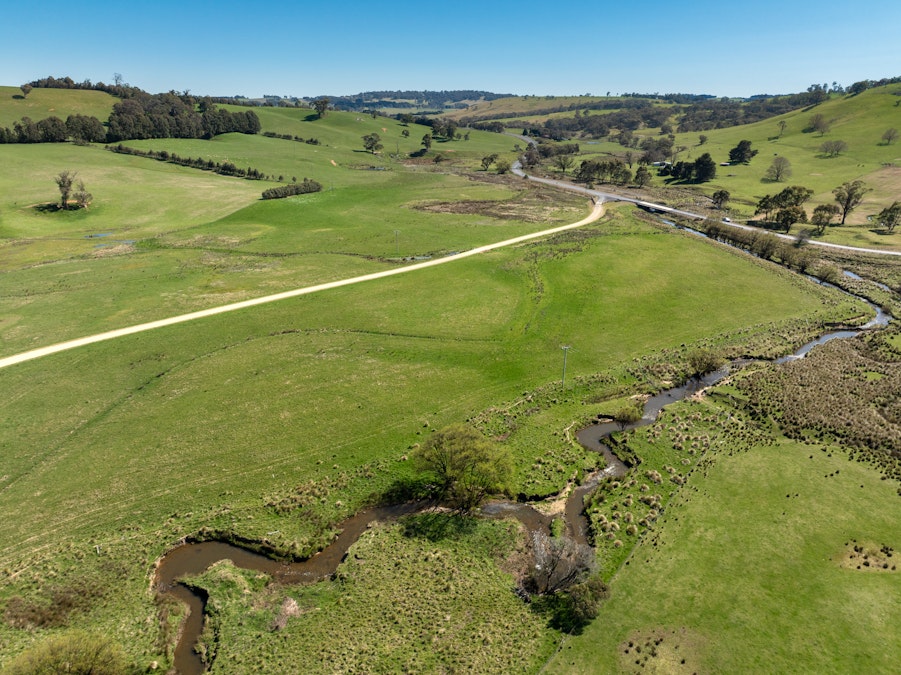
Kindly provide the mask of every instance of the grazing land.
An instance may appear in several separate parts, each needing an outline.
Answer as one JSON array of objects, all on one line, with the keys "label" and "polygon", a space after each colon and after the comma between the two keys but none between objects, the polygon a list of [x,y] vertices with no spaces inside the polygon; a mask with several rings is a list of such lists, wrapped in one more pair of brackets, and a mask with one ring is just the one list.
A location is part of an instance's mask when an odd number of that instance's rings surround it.
[{"label": "grazing land", "polygon": [[[558,495],[602,461],[573,441],[574,430],[689,375],[692,355],[703,348],[725,358],[778,356],[836,325],[861,325],[874,313],[865,303],[773,264],[663,224],[629,205],[608,205],[605,217],[578,230],[417,271],[128,336],[0,369],[0,534],[0,668],[47,639],[78,629],[107,636],[122,647],[135,672],[169,668],[184,607],[152,593],[154,565],[165,552],[184,540],[209,538],[249,542],[288,558],[310,557],[330,542],[343,518],[402,492],[415,476],[411,454],[437,428],[466,421],[509,448],[515,462],[510,492],[557,509]],[[897,477],[883,468],[848,461],[845,451],[867,433],[786,423],[788,405],[760,381],[796,393],[808,378],[768,377],[765,369],[788,366],[756,365],[709,396],[668,409],[656,424],[615,437],[618,450],[640,463],[627,481],[655,472],[665,479],[655,504],[629,505],[637,527],[605,528],[637,485],[606,483],[588,506],[601,574],[612,590],[597,620],[569,636],[512,591],[528,568],[528,540],[513,522],[421,516],[372,528],[352,548],[333,580],[287,588],[223,562],[190,582],[211,595],[201,648],[219,673],[292,670],[299,661],[318,671],[630,672],[634,671],[883,670],[901,658],[895,635],[900,601],[897,571],[862,569],[901,547],[891,515],[897,510]],[[212,140],[156,139],[124,144],[257,168],[266,180],[241,180],[85,144],[0,145],[5,171],[0,179],[0,357],[84,335],[286,290],[387,269],[580,220],[592,208],[588,200],[479,166],[488,154],[516,159],[517,138],[480,131],[418,151],[428,127],[354,113],[264,107],[259,114],[263,131],[299,139],[227,133]],[[88,209],[59,210],[54,175],[76,169],[96,198]],[[895,366],[846,360],[858,387],[884,388],[895,382]],[[263,189],[306,177],[321,182],[325,190],[286,199],[260,200]],[[881,389],[859,398],[868,412],[894,420],[897,412]],[[897,360],[897,337],[887,336],[881,353],[887,365]],[[381,133],[384,152],[365,152],[361,136]],[[836,362],[810,360],[811,367],[837,373]],[[569,347],[565,388],[560,378],[564,344]]]}]

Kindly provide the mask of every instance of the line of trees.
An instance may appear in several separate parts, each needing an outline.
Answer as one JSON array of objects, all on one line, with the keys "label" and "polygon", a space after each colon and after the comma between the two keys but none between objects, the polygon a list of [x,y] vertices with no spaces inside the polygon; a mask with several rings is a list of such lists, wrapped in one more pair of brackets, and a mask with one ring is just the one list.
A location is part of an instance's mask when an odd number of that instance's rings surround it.
[{"label": "line of trees", "polygon": [[230,162],[219,163],[211,159],[181,157],[175,153],[170,153],[166,151],[142,150],[120,144],[113,146],[105,146],[106,149],[112,152],[148,158],[207,171],[212,171],[218,174],[255,180],[271,179],[274,178],[252,167],[240,168]]},{"label": "line of trees", "polygon": [[70,115],[65,122],[54,115],[36,122],[26,116],[14,123],[13,128],[0,127],[0,144],[17,143],[53,143],[64,142],[70,139],[77,143],[102,142],[107,139],[107,132],[102,122],[95,117],[82,115]]},{"label": "line of trees", "polygon": [[304,177],[301,183],[296,182],[286,185],[271,188],[263,191],[262,196],[263,200],[282,198],[303,194],[318,192],[322,190],[322,185],[316,181]]},{"label": "line of trees", "polygon": [[[759,200],[756,206],[755,215],[763,215],[763,221],[780,225],[787,233],[795,223],[808,223],[808,217],[803,205],[813,194],[813,190],[802,186],[794,185],[785,188],[775,195],[766,195]],[[812,223],[817,234],[822,234],[835,218],[841,215],[840,225],[845,225],[847,216],[861,204],[865,195],[872,190],[860,180],[844,182],[832,191],[836,204],[819,205],[814,209]],[[883,210],[877,217],[880,223],[892,223],[893,212]],[[884,225],[890,231],[895,227]]]},{"label": "line of trees", "polygon": [[262,135],[269,138],[277,138],[279,139],[305,143],[313,145],[319,145],[321,144],[319,140],[315,138],[304,139],[298,136],[289,134],[280,134],[270,131],[265,131]]},{"label": "line of trees", "polygon": [[196,109],[193,100],[172,93],[153,95],[143,93],[116,103],[109,118],[108,141],[112,142],[129,139],[170,138],[211,138],[220,134],[233,132],[256,134],[262,128],[258,117],[253,110],[234,112],[218,109],[211,103],[203,103]]},{"label": "line of trees", "polygon": [[65,122],[54,115],[35,122],[27,116],[14,123],[13,128],[0,127],[0,144],[21,143],[59,143],[71,140],[77,143],[104,142],[157,138],[211,138],[220,134],[234,132],[249,134],[259,133],[261,126],[258,116],[251,110],[233,113],[208,107],[202,114],[182,106],[165,104],[161,101],[156,101],[146,109],[137,99],[129,99],[115,105],[107,128],[94,116],[70,115]]}]

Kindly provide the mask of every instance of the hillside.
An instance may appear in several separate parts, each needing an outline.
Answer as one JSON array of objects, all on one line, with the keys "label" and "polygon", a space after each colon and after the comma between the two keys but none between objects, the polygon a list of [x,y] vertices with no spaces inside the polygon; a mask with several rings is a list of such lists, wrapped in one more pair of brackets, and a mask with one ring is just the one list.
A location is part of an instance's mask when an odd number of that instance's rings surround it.
[{"label": "hillside", "polygon": [[36,121],[52,116],[56,116],[64,121],[70,115],[79,115],[92,116],[105,122],[118,99],[102,91],[80,90],[48,89],[35,88],[24,98],[19,87],[0,86],[0,127],[12,127],[15,122],[26,116]]},{"label": "hillside", "polygon": [[[718,165],[715,179],[698,185],[671,183],[653,173],[650,184],[645,191],[666,202],[702,208],[711,203],[694,195],[711,195],[719,189],[730,192],[729,214],[734,218],[752,219],[757,202],[766,194],[775,194],[788,185],[802,185],[815,191],[806,205],[808,216],[816,205],[833,203],[833,189],[847,181],[862,180],[870,190],[859,207],[851,213],[844,228],[830,227],[822,237],[826,241],[853,245],[897,248],[899,236],[873,231],[869,218],[901,198],[901,142],[883,142],[883,135],[889,128],[901,129],[901,83],[871,88],[857,95],[835,95],[821,103],[751,124],[687,133],[673,133],[671,141],[675,152],[660,158],[672,161],[693,161],[708,152]],[[618,143],[620,132],[615,129],[604,139],[574,138],[581,151],[573,157],[573,173],[584,160],[618,158],[624,162],[637,162],[642,155],[645,142],[665,138],[660,128],[638,128],[630,134],[631,144]],[[729,162],[729,151],[746,139],[758,154],[747,164],[722,165]],[[769,181],[765,176],[775,156],[785,157],[790,163],[791,175],[778,182]],[[828,156],[820,147],[827,141],[843,141],[847,147],[836,156]],[[811,119],[820,114],[829,125],[824,133],[811,130]],[[546,174],[559,176],[561,172],[551,157],[541,164]],[[669,121],[675,128],[679,122],[678,107]]]},{"label": "hillside", "polygon": [[[0,671],[35,673],[33,657],[64,641],[107,640],[130,672],[172,672],[179,635],[190,633],[185,607],[156,577],[164,556],[189,541],[236,542],[278,557],[319,562],[355,513],[362,533],[333,574],[285,577],[282,564],[250,572],[225,559],[187,580],[208,601],[196,611],[199,653],[211,673],[290,672],[633,672],[646,665],[664,672],[754,672],[765,654],[778,671],[889,671],[901,657],[895,638],[900,605],[896,569],[853,571],[837,561],[859,540],[875,550],[897,550],[897,477],[847,439],[897,431],[901,341],[891,330],[871,331],[859,353],[835,350],[831,361],[769,361],[838,326],[860,326],[876,312],[871,305],[772,262],[674,228],[628,204],[602,203],[505,172],[497,165],[523,155],[522,139],[468,128],[422,145],[432,127],[361,113],[260,106],[260,133],[222,133],[213,137],[124,140],[122,146],[159,153],[150,158],[72,142],[0,144],[0,358],[67,340],[296,289],[314,292],[147,330],[0,367]],[[561,512],[569,489],[603,466],[604,458],[573,437],[697,372],[698,356],[708,364],[743,359],[717,389],[668,408],[653,426],[617,432],[611,442],[631,463],[621,481],[597,473],[600,489],[580,504],[591,506],[588,557],[611,592],[594,624],[567,624],[567,595],[530,595],[534,539],[517,521],[434,511],[390,523],[371,516],[372,504],[402,505],[435,493],[416,456],[440,428],[466,423],[484,434],[488,446],[510,457],[504,490],[513,510],[533,503],[565,533]],[[862,143],[891,120],[892,94],[876,90],[787,116],[785,134],[772,140],[775,121],[710,132],[705,146],[718,157],[743,137],[792,154],[811,176],[825,162],[821,192],[875,164],[895,143],[853,157],[864,166],[805,156],[819,140],[800,126],[813,111],[827,110],[835,133]],[[653,184],[658,197],[706,203],[711,184],[753,193],[765,151],[747,165],[725,171],[699,194]],[[828,414],[812,422],[779,408],[774,371],[795,386],[793,400],[821,397]],[[86,208],[62,208],[56,178],[72,170],[94,196]],[[172,156],[257,169],[250,181],[171,163]],[[262,191],[304,179],[319,181],[323,190],[282,199],[261,199]],[[471,256],[462,251],[581,221],[591,212],[599,219]],[[617,142],[580,140],[578,160],[626,152]],[[810,254],[808,271],[842,277],[838,264],[864,273],[854,261],[821,260]],[[94,91],[46,90],[55,115]],[[862,279],[856,285],[876,303],[893,293]],[[882,261],[873,278],[896,273],[897,261]],[[867,390],[853,408],[833,397]],[[697,134],[679,134],[676,139],[697,154]],[[447,262],[373,278],[426,260]],[[635,130],[637,138],[661,136],[659,127]],[[362,140],[375,134],[383,147],[367,151]],[[356,284],[322,288],[326,283],[366,276]],[[536,171],[561,174],[550,157]],[[828,646],[809,648],[825,633]]]}]

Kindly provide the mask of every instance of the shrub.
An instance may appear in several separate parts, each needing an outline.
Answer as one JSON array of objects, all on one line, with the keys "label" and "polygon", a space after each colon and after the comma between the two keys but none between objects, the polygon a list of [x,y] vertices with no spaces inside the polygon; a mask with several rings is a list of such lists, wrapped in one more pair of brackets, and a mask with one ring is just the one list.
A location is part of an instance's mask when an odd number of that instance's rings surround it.
[{"label": "shrub", "polygon": [[104,636],[95,635],[79,631],[74,631],[51,637],[24,652],[8,664],[4,672],[8,675],[37,675],[63,673],[78,675],[119,675],[127,671],[125,656],[121,646]]},{"label": "shrub", "polygon": [[273,199],[282,198],[321,191],[322,185],[315,181],[306,178],[300,183],[294,183],[265,190],[262,194],[262,199]]}]

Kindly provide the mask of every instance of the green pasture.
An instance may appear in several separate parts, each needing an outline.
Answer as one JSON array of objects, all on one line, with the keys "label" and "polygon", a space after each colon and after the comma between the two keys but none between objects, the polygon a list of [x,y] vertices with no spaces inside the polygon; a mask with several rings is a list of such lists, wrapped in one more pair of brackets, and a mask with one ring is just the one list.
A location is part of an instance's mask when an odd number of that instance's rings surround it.
[{"label": "green pasture", "polygon": [[848,460],[839,449],[782,441],[717,453],[704,471],[693,474],[653,533],[640,543],[611,583],[611,597],[596,620],[581,635],[570,637],[546,668],[557,673],[636,672],[746,672],[893,673],[901,655],[897,629],[901,616],[901,579],[897,570],[842,564],[856,544],[872,552],[885,544],[895,549],[889,565],[898,565],[897,487],[883,481],[873,469]]},{"label": "green pasture", "polygon": [[[327,158],[349,167],[374,165],[382,166],[392,157],[404,158],[422,149],[421,141],[424,135],[432,132],[429,126],[414,124],[405,125],[395,119],[360,113],[329,111],[319,120],[314,111],[306,109],[264,107],[253,109],[260,118],[262,131],[297,136],[304,139],[316,138],[325,146],[310,146],[314,151],[334,153]],[[430,164],[437,153],[442,153],[449,162],[476,164],[486,155],[495,153],[515,158],[513,147],[518,141],[502,134],[459,128],[461,134],[469,134],[469,140],[434,140],[430,150],[423,159]],[[374,156],[363,149],[362,136],[377,132],[384,147],[382,151]],[[222,106],[231,111],[247,110],[237,106]],[[293,150],[300,156],[302,144]],[[409,131],[409,138],[403,138],[403,130]]]},{"label": "green pasture", "polygon": [[[281,200],[259,200],[259,194],[271,182],[236,179],[148,159],[107,152],[100,148],[57,145],[4,146],[0,153],[11,170],[0,178],[0,292],[2,352],[8,354],[70,338],[294,288],[376,271],[403,264],[402,258],[442,255],[583,218],[586,206],[581,198],[544,192],[514,181],[507,185],[474,181],[441,171],[369,171],[328,166],[325,179],[305,160],[292,165],[285,154],[286,168],[322,181],[328,186],[323,192]],[[250,155],[249,162],[279,161],[278,150],[316,152],[316,147],[281,140],[232,134],[213,141],[171,141],[170,148],[201,154],[213,148],[216,158]],[[59,200],[54,178],[63,169],[75,169],[95,198],[89,209],[65,212],[40,209]],[[456,212],[453,202],[490,205]]]},{"label": "green pasture", "polygon": [[[0,568],[6,574],[0,597],[25,597],[41,605],[51,588],[71,586],[83,576],[123,590],[78,612],[78,624],[115,634],[137,660],[160,657],[153,641],[155,608],[146,591],[152,561],[182,537],[206,528],[232,535],[269,540],[284,550],[306,555],[329,540],[333,524],[409,473],[408,450],[434,430],[559,378],[561,344],[573,345],[568,371],[573,378],[606,371],[650,352],[796,318],[834,320],[860,312],[849,302],[821,289],[684,234],[649,226],[621,209],[582,235],[500,251],[431,269],[163,329],[36,360],[0,371],[0,389],[14,393],[0,402],[0,453],[4,458],[0,513],[16,514],[0,523]],[[267,506],[312,489],[323,498],[303,514],[280,514]],[[34,637],[5,623],[0,629],[6,654],[16,653]],[[526,468],[546,451],[538,442],[516,448],[517,464]],[[558,489],[577,465],[557,475]]]},{"label": "green pasture", "polygon": [[25,98],[18,86],[0,86],[0,126],[12,129],[15,122],[27,116],[36,122],[47,117],[55,116],[65,121],[69,115],[80,115],[93,116],[104,122],[108,119],[114,104],[120,100],[102,91],[51,89],[34,88]]}]

